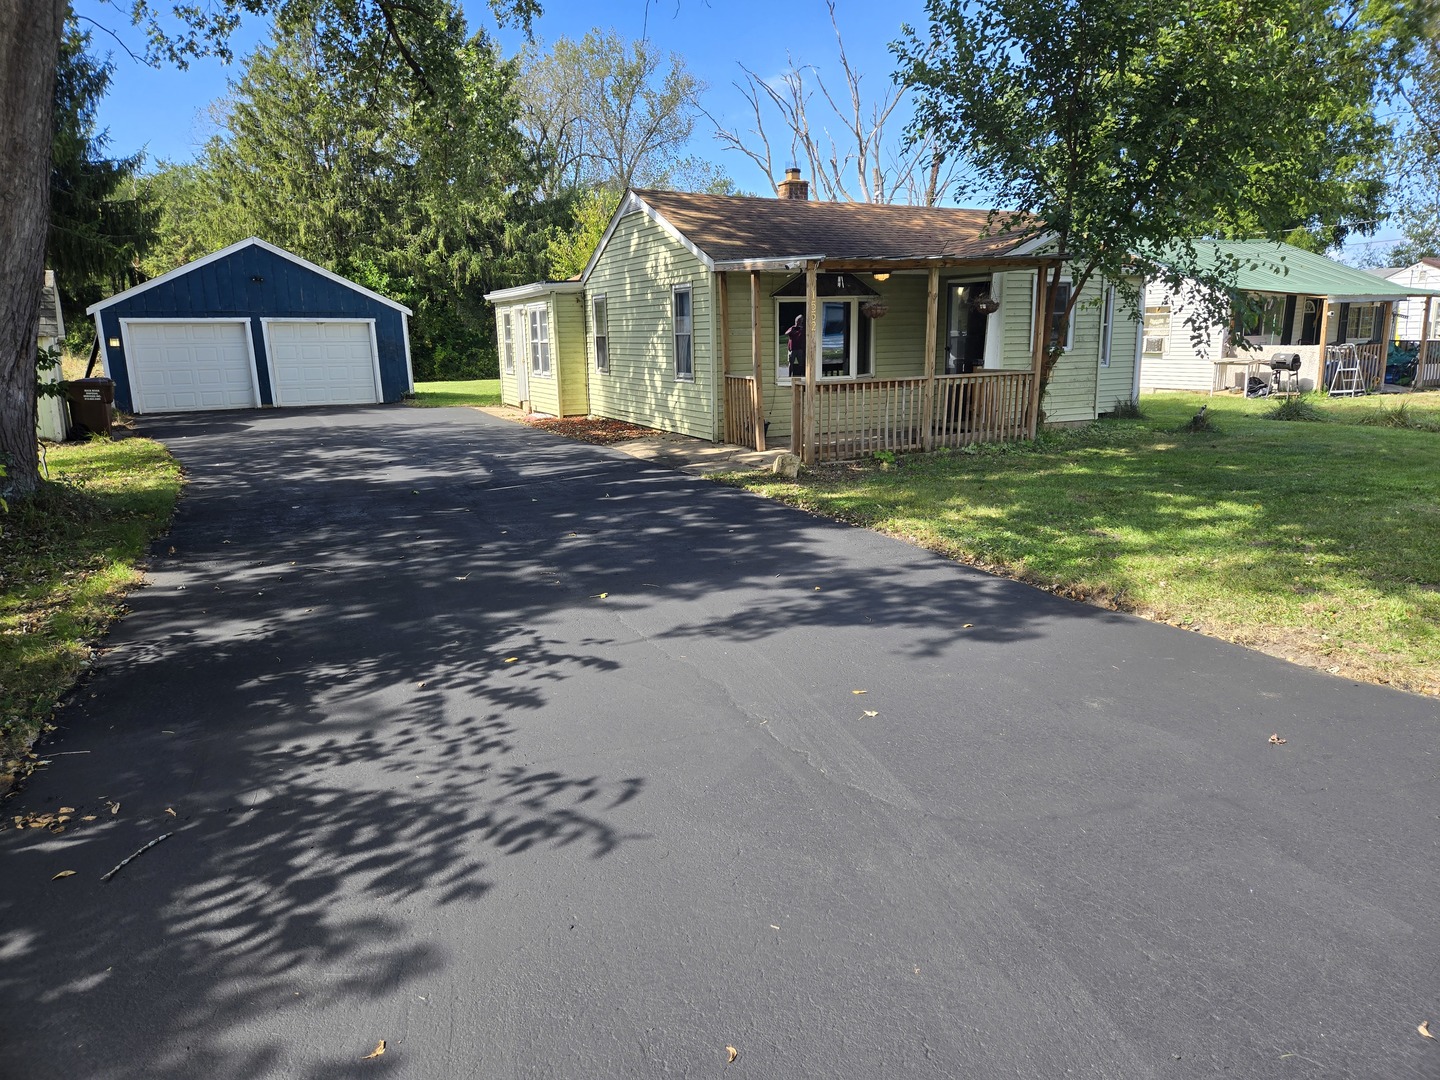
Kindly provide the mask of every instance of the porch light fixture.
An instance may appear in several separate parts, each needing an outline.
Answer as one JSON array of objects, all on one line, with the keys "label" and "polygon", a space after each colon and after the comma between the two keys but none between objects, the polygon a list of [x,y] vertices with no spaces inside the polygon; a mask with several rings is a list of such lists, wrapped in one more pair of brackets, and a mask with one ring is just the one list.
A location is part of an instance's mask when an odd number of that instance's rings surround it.
[{"label": "porch light fixture", "polygon": [[119,348],[121,344],[120,338],[115,337],[111,337],[107,339],[108,348]]},{"label": "porch light fixture", "polygon": [[872,275],[873,279],[877,282],[884,282],[888,280],[890,276],[889,272],[879,272]]}]

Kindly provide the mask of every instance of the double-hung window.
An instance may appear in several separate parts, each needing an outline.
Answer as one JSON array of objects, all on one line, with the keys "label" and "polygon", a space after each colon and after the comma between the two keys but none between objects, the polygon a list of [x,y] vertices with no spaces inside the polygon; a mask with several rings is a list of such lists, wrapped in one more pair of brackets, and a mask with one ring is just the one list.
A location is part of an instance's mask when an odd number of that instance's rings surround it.
[{"label": "double-hung window", "polygon": [[1373,304],[1353,304],[1349,306],[1344,340],[1351,341],[1368,342],[1373,340],[1375,336],[1377,306]]},{"label": "double-hung window", "polygon": [[504,373],[511,375],[515,374],[515,350],[514,333],[511,313],[507,311],[501,315],[501,330]]},{"label": "double-hung window", "polygon": [[[1048,345],[1053,348],[1060,340],[1060,325],[1070,301],[1073,285],[1069,280],[1062,280],[1055,291],[1053,304],[1050,311]],[[1073,348],[1075,328],[1075,313],[1072,312],[1066,328],[1063,350],[1068,351]],[[1040,279],[1040,287],[1048,292],[1050,283],[1048,276],[1042,275]]]},{"label": "double-hung window", "polygon": [[549,322],[548,307],[542,304],[529,309],[529,320],[532,374],[543,377],[549,377],[551,373]]},{"label": "double-hung window", "polygon": [[595,351],[595,367],[598,372],[609,372],[607,300],[603,294],[592,298],[592,310]]},{"label": "double-hung window", "polygon": [[1116,292],[1115,287],[1111,286],[1106,289],[1104,296],[1104,306],[1102,318],[1100,352],[1100,367],[1105,368],[1110,367],[1113,337]]},{"label": "double-hung window", "polygon": [[682,381],[694,381],[692,290],[689,284],[675,286],[672,293],[673,332],[675,377]]}]

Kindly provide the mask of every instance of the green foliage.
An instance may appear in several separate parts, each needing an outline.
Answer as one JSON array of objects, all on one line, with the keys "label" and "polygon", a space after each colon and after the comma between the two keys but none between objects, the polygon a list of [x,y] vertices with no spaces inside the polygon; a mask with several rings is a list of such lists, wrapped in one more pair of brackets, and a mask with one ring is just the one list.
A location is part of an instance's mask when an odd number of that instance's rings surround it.
[{"label": "green foliage", "polygon": [[619,196],[610,189],[601,188],[586,192],[577,199],[575,210],[575,227],[571,230],[554,236],[546,247],[551,279],[564,280],[581,273],[594,253],[619,203]]},{"label": "green foliage", "polygon": [[1108,415],[1111,419],[1126,420],[1133,420],[1144,419],[1146,415],[1138,398],[1117,398]]},{"label": "green foliage", "polygon": [[145,268],[153,274],[250,235],[259,236],[412,307],[412,357],[417,378],[491,376],[497,371],[492,314],[482,294],[543,275],[545,240],[567,215],[524,194],[536,188],[525,148],[515,124],[514,71],[484,34],[468,35],[462,17],[452,10],[443,25],[433,28],[429,48],[450,58],[456,78],[431,81],[431,96],[417,95],[406,72],[340,58],[334,44],[304,31],[281,33],[249,59],[220,114],[220,130],[196,165],[167,166],[155,179],[167,195],[158,244]]},{"label": "green foliage", "polygon": [[1440,432],[1440,421],[1432,416],[1417,415],[1408,402],[1401,400],[1390,407],[1382,403],[1372,410],[1367,410],[1354,417],[1350,422],[1363,426],[1424,431],[1429,432]]},{"label": "green foliage", "polygon": [[1410,59],[1409,77],[1403,85],[1402,97],[1409,110],[1408,125],[1398,147],[1399,177],[1394,224],[1400,228],[1403,239],[1389,251],[1388,265],[1409,266],[1423,259],[1440,256],[1440,19],[1436,19],[1429,34],[1423,37]]},{"label": "green foliage", "polygon": [[616,199],[631,186],[664,187],[683,181],[690,190],[724,179],[681,152],[693,132],[704,83],[696,78],[677,54],[661,52],[649,39],[626,41],[614,31],[595,28],[577,42],[562,36],[547,51],[537,42],[523,52],[517,88],[521,124],[541,160],[541,194],[553,198],[575,191],[610,191]]},{"label": "green foliage", "polygon": [[1218,430],[1209,415],[1209,405],[1202,405],[1200,409],[1185,423],[1177,430],[1184,434],[1206,434],[1213,433]]},{"label": "green foliage", "polygon": [[1310,400],[1303,396],[1296,396],[1279,401],[1272,410],[1264,415],[1266,419],[1280,421],[1311,422],[1323,422],[1329,419],[1324,412],[1315,406]]},{"label": "green foliage", "polygon": [[121,158],[108,157],[109,133],[96,125],[96,113],[110,83],[114,65],[89,54],[91,39],[72,16],[67,22],[56,73],[50,192],[51,204],[46,258],[48,267],[54,270],[68,323],[79,324],[86,305],[138,282],[134,261],[152,240],[157,213],[135,178],[144,153]]},{"label": "green foliage", "polygon": [[1384,187],[1380,163],[1388,130],[1371,109],[1385,61],[1406,29],[1395,21],[1399,4],[1382,0],[1355,7],[1329,8],[1311,0],[1045,0],[927,0],[928,31],[909,29],[893,47],[918,106],[912,136],[933,139],[974,168],[977,188],[1011,211],[998,212],[991,227],[1024,235],[1050,233],[1070,260],[1074,286],[1066,322],[1085,282],[1102,274],[1135,309],[1138,274],[1178,289],[1185,278],[1201,281],[1205,321],[1226,321],[1239,262],[1203,267],[1192,242],[1213,235],[1286,235],[1298,227],[1328,225],[1332,242],[1375,221]]}]

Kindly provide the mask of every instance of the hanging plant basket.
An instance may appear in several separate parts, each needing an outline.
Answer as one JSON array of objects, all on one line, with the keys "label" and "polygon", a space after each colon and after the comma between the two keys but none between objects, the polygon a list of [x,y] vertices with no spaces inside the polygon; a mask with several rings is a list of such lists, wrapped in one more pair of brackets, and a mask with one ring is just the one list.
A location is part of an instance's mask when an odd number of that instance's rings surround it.
[{"label": "hanging plant basket", "polygon": [[987,292],[976,295],[972,302],[972,307],[980,314],[988,315],[997,311],[1000,305],[997,299],[991,294]]},{"label": "hanging plant basket", "polygon": [[888,305],[880,300],[873,300],[862,305],[861,310],[864,315],[871,319],[878,319],[884,317],[888,312]]}]

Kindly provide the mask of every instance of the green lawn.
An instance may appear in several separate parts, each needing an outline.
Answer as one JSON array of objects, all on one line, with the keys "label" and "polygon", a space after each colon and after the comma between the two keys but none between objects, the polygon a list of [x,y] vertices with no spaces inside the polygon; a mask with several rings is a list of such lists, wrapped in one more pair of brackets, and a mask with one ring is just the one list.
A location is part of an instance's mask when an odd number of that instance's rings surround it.
[{"label": "green lawn", "polygon": [[450,381],[440,381],[416,383],[413,404],[423,407],[458,406],[497,406],[501,404],[500,379],[489,379]]},{"label": "green lawn", "polygon": [[[1153,395],[1142,399],[1146,419],[1102,422],[1081,430],[1049,433],[1038,443],[902,457],[889,471],[874,463],[819,468],[792,482],[763,474],[732,476],[729,481],[798,506],[904,538],[936,551],[1074,596],[1255,646],[1329,671],[1440,694],[1440,418],[1440,392],[1356,400],[1309,399],[1329,422],[1279,422],[1263,418],[1275,403],[1223,396]],[[1359,424],[1387,412],[1392,419],[1402,401],[1409,422],[1433,427],[1431,431]],[[1219,430],[1201,435],[1176,433],[1203,404]]]},{"label": "green lawn", "polygon": [[12,773],[58,702],[88,664],[91,648],[122,609],[123,596],[141,580],[136,565],[152,538],[168,528],[181,482],[179,466],[159,443],[139,437],[50,446],[47,457],[51,480],[33,500],[11,500],[8,514],[0,510],[0,793],[8,786]]}]

